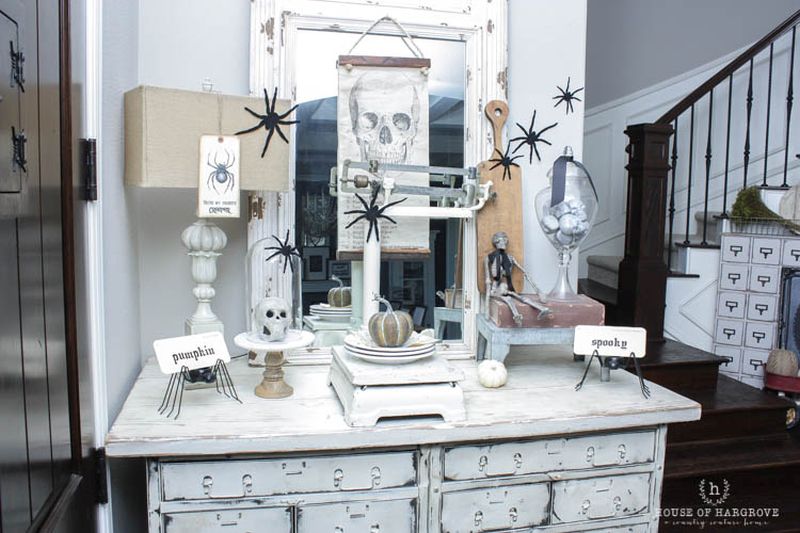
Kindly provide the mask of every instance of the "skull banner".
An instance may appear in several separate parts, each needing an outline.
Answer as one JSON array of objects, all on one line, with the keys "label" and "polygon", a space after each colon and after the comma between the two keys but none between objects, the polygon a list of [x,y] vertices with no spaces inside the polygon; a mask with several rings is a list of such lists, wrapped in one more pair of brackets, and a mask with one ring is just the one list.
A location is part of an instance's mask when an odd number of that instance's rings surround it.
[{"label": "skull banner", "polygon": [[[363,58],[355,65],[346,62],[348,58],[342,57],[339,62],[339,80],[337,112],[338,166],[341,175],[343,160],[362,161],[376,160],[382,163],[420,165],[429,165],[429,133],[427,70],[408,60],[392,62],[390,58]],[[381,223],[380,230],[382,252],[389,254],[429,254],[429,228],[427,219],[405,218],[397,225]],[[353,194],[343,192],[339,183],[338,202],[338,255],[340,259],[353,259],[359,256],[363,248],[365,224],[357,224],[346,230],[348,217],[344,212],[363,208]],[[429,186],[429,177],[425,173],[387,172],[385,176],[393,178],[398,185]],[[408,196],[405,206],[429,206],[428,196]],[[365,189],[362,197],[368,200],[369,190]],[[371,65],[363,59],[376,59]]]}]

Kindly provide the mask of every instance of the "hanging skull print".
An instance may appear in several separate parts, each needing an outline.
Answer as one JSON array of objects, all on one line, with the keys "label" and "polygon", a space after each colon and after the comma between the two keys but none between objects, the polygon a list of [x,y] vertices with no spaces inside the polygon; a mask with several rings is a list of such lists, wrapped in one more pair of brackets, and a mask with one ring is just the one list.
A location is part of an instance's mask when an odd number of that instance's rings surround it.
[{"label": "hanging skull print", "polygon": [[197,216],[203,218],[231,218],[238,217],[240,213],[240,163],[240,140],[235,136],[203,135],[200,142],[200,164],[198,186],[198,203]]},{"label": "hanging skull print", "polygon": [[[426,59],[353,56],[340,56],[338,66],[339,80],[337,122],[338,144],[338,164],[340,171],[345,160],[364,162],[374,160],[382,164],[429,165],[428,72],[430,61]],[[380,222],[380,237],[383,253],[429,253],[429,232],[427,219],[408,219],[397,225]],[[340,259],[354,259],[360,255],[368,225],[364,224],[338,225],[338,253]],[[396,184],[428,186],[428,174],[395,171],[380,171],[382,177],[395,179]],[[346,220],[345,213],[363,208],[355,194],[343,192],[339,184],[338,220]],[[429,206],[429,197],[411,195],[404,204],[410,206]],[[382,206],[385,200],[381,194],[376,202]],[[363,191],[368,198],[370,193],[368,189]]]}]

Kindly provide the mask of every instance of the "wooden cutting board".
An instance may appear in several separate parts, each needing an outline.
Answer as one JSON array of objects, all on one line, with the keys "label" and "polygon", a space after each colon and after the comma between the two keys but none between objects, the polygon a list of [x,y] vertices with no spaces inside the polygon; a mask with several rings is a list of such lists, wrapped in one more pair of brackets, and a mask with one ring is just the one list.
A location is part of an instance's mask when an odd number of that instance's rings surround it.
[{"label": "wooden cutting board", "polygon": [[[508,251],[520,264],[524,264],[521,167],[513,165],[509,166],[510,176],[507,172],[504,180],[504,165],[499,165],[492,169],[498,162],[484,161],[478,165],[481,183],[493,181],[492,191],[497,194],[493,199],[488,201],[482,209],[477,212],[478,282],[479,291],[485,294],[484,258],[493,251],[492,236],[499,231],[505,231],[509,238]],[[502,129],[509,116],[508,104],[500,100],[494,100],[489,102],[485,108],[485,114],[493,127],[494,150],[489,159],[500,159],[505,152],[505,146],[502,139]],[[513,276],[513,283],[516,290],[520,292],[524,291],[524,282],[522,272],[515,268]]]}]

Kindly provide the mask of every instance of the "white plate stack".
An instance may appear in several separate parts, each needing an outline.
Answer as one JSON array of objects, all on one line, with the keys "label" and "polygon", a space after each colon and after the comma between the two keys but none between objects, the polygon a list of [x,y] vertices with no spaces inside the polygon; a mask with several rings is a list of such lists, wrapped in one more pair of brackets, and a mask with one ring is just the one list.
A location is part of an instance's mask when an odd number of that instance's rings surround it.
[{"label": "white plate stack", "polygon": [[333,307],[326,303],[321,303],[319,304],[312,304],[310,307],[310,314],[313,316],[322,320],[338,322],[349,322],[352,315],[352,307]]},{"label": "white plate stack", "polygon": [[413,334],[406,346],[398,347],[381,347],[376,345],[371,341],[358,334],[348,334],[344,340],[344,346],[347,352],[354,357],[369,362],[379,364],[402,364],[409,363],[432,356],[435,352],[436,339],[416,334]]}]

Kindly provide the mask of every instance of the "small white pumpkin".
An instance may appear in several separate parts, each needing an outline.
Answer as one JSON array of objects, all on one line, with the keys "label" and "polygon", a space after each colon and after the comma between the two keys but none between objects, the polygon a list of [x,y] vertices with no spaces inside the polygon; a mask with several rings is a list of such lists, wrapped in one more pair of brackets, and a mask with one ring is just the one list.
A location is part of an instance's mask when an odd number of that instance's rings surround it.
[{"label": "small white pumpkin", "polygon": [[479,382],[483,387],[490,388],[499,388],[506,384],[507,380],[507,370],[503,363],[495,360],[485,360],[478,365],[478,378]]}]

